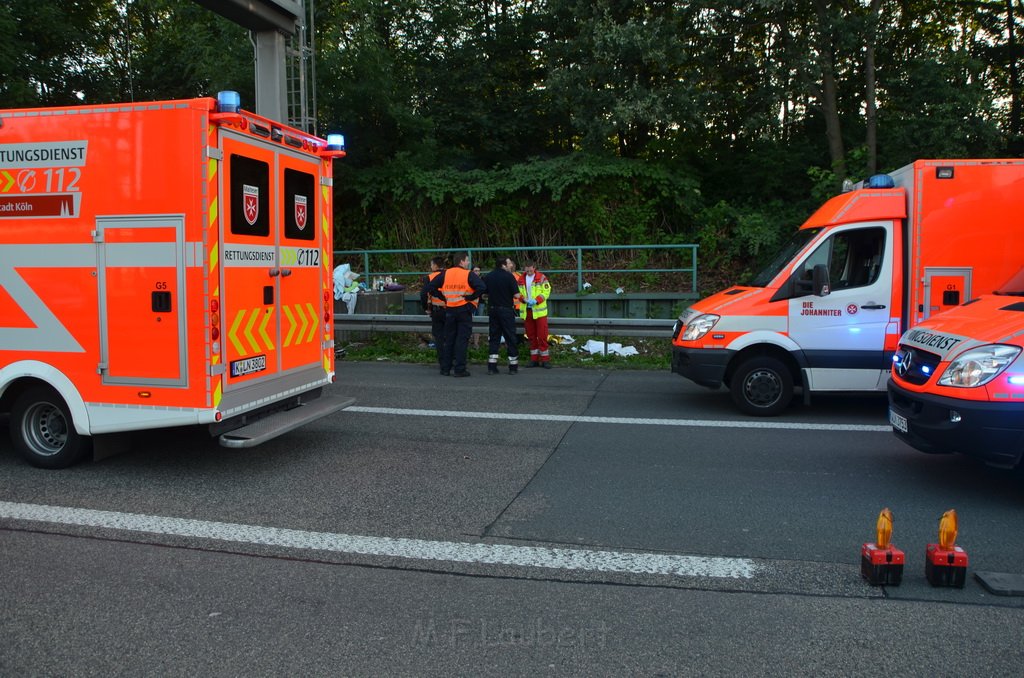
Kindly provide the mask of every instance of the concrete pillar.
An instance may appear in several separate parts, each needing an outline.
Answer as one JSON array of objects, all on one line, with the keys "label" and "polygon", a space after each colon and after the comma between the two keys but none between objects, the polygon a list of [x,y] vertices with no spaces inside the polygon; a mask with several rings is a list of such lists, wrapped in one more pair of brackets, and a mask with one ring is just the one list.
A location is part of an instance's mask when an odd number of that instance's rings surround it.
[{"label": "concrete pillar", "polygon": [[285,122],[287,118],[287,99],[285,66],[286,52],[286,37],[278,31],[260,31],[255,33],[256,49],[256,113],[274,121]]}]

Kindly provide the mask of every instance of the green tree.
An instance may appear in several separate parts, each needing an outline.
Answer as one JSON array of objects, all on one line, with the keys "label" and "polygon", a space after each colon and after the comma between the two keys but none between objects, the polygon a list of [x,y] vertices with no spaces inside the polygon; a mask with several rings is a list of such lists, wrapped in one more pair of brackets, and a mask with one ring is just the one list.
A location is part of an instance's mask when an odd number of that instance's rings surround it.
[{"label": "green tree", "polygon": [[179,0],[132,0],[119,2],[119,29],[108,45],[108,61],[115,65],[112,71],[116,80],[119,100],[151,100],[189,98],[214,95],[221,90],[238,90],[245,106],[255,109],[254,62],[253,49],[246,29],[195,3]]},{"label": "green tree", "polygon": [[612,151],[623,157],[639,158],[649,156],[654,140],[662,140],[696,124],[698,119],[694,105],[693,83],[686,78],[686,49],[678,33],[683,16],[674,3],[658,1],[631,2],[623,0],[552,0],[548,24],[551,39],[547,47],[549,68],[544,84],[556,107],[571,123],[572,143],[561,145],[591,151]]},{"label": "green tree", "polygon": [[105,71],[106,63],[101,56],[117,22],[116,12],[111,0],[80,0],[76,2],[57,0],[8,0],[0,6],[0,55],[0,107],[17,107],[70,105],[100,100],[110,92]]}]

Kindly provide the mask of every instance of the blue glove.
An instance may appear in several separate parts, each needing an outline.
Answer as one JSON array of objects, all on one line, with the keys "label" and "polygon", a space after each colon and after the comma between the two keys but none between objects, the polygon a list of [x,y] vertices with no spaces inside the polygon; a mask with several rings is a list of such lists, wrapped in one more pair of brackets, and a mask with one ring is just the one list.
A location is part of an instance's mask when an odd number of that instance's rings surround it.
[{"label": "blue glove", "polygon": [[529,308],[533,308],[536,304],[535,300],[531,299],[527,301],[527,305]]}]

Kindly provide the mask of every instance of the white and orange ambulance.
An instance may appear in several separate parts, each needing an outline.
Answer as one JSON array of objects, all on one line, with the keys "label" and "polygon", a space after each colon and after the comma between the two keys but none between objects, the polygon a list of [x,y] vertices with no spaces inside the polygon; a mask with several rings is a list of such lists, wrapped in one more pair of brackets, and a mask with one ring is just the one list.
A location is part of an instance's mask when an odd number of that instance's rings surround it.
[{"label": "white and orange ambulance", "polygon": [[916,449],[929,453],[961,453],[978,458],[993,466],[1010,468],[1019,466],[1024,455],[1024,357],[1024,273],[1024,269],[994,294],[981,296],[920,324],[903,335],[893,361],[889,384],[890,422],[896,435]]},{"label": "white and orange ambulance", "polygon": [[0,111],[0,411],[7,412],[13,445],[31,464],[54,468],[74,463],[90,452],[93,435],[201,423],[230,448],[254,445],[350,404],[351,400],[321,393],[335,378],[332,311],[332,159],[345,155],[340,146],[239,109],[236,93],[222,93],[219,98]]},{"label": "white and orange ambulance", "polygon": [[1024,247],[1024,159],[1002,160],[920,160],[889,175],[878,175],[825,203],[803,225],[773,261],[748,284],[735,286],[700,301],[680,315],[673,332],[672,371],[710,388],[729,387],[735,405],[748,415],[777,416],[787,407],[798,387],[807,401],[814,392],[885,391],[894,353],[902,333],[937,313],[958,306],[978,293],[991,292],[1019,268]]}]

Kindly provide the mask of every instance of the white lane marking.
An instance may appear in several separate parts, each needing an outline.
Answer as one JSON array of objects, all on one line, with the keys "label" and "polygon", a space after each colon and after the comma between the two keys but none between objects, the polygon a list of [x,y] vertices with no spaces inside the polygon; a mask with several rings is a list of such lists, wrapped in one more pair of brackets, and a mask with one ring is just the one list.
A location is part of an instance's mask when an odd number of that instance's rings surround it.
[{"label": "white lane marking", "polygon": [[669,555],[650,553],[464,543],[338,534],[107,511],[0,501],[0,518],[148,533],[309,550],[421,560],[512,566],[593,572],[608,572],[696,577],[747,579],[754,577],[758,567],[750,559]]},{"label": "white lane marking", "polygon": [[[695,427],[792,430],[879,432],[891,433],[892,429],[889,425],[824,424],[791,422],[763,421],[730,421],[714,420],[602,417],[574,415],[528,414],[514,414],[515,420],[530,421],[547,421],[558,422]],[[350,412],[414,416],[447,417],[512,420],[513,416],[508,413],[473,412],[400,408],[350,406],[344,410]]]}]

